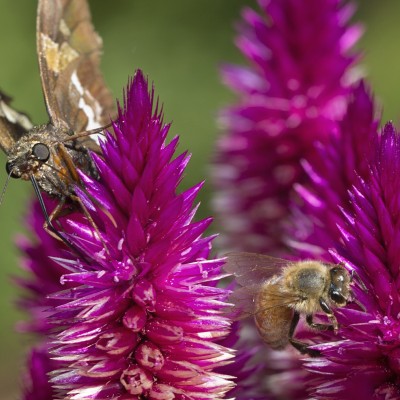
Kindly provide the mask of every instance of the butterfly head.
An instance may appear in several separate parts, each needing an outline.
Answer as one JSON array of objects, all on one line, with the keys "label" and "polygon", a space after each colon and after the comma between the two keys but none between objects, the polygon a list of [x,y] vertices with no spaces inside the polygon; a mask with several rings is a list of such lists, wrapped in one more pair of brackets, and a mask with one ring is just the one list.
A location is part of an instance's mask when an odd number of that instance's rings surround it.
[{"label": "butterfly head", "polygon": [[72,136],[63,128],[54,127],[53,125],[49,124],[33,128],[19,139],[8,152],[7,157],[6,169],[9,177],[19,179],[30,181],[35,180],[39,188],[51,196],[60,197],[70,197],[74,192],[74,188],[76,184],[80,184],[78,169],[82,170],[91,176],[97,178],[97,170],[86,148],[74,140],[69,140]]},{"label": "butterfly head", "polygon": [[30,135],[27,135],[21,138],[9,152],[6,167],[7,174],[13,178],[26,180],[30,180],[31,176],[36,175],[38,171],[42,168],[42,166],[48,162],[51,156],[50,143],[46,140],[46,136],[41,135],[41,138],[34,134]]}]

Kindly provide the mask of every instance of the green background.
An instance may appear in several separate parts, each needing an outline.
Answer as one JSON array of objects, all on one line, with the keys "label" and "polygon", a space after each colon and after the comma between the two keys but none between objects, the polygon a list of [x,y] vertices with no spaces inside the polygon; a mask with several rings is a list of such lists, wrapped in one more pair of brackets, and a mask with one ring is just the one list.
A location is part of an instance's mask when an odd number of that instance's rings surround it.
[{"label": "green background", "polygon": [[[240,9],[247,4],[254,5],[255,1],[234,0],[170,1],[161,0],[153,1],[122,0],[115,2],[97,0],[91,2],[95,26],[104,39],[103,70],[106,80],[116,96],[121,98],[122,89],[136,68],[142,68],[156,86],[156,92],[164,104],[166,121],[173,121],[171,135],[181,135],[181,150],[187,149],[194,154],[186,174],[185,187],[209,177],[208,163],[213,153],[213,143],[217,135],[216,118],[217,110],[231,101],[232,96],[219,82],[218,67],[222,61],[242,62],[242,58],[233,45],[234,22],[238,20]],[[20,382],[20,369],[23,364],[23,355],[28,339],[14,333],[14,324],[23,316],[16,311],[13,304],[18,292],[11,283],[10,276],[18,272],[17,254],[13,246],[13,237],[23,230],[24,210],[32,191],[27,182],[11,181],[3,203],[0,208],[0,304],[2,327],[0,331],[0,399],[17,399]],[[47,120],[41,92],[36,58],[35,39],[36,1],[0,0],[0,88],[13,97],[16,108],[27,112],[35,123],[43,123]],[[384,118],[397,121],[400,114],[399,98],[400,86],[399,26],[400,4],[399,0],[386,0],[383,7],[379,2],[363,1],[355,18],[366,25],[367,29],[360,46],[365,52],[363,66],[378,97],[384,105]],[[208,182],[201,195],[202,205],[200,212],[202,216],[210,214],[211,189]],[[0,175],[0,188],[7,176],[3,171]],[[4,164],[5,157],[0,155],[0,164]]]}]

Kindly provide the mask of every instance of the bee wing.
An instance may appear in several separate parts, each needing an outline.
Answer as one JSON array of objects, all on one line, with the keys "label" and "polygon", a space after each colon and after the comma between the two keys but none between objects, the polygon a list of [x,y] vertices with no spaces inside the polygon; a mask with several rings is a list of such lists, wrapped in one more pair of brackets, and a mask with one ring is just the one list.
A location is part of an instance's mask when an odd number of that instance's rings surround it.
[{"label": "bee wing", "polygon": [[57,127],[67,128],[76,133],[107,125],[115,114],[115,104],[113,96],[106,86],[99,67],[102,47],[102,41],[99,35],[94,30],[87,0],[39,0],[37,18],[37,43],[40,73],[46,106],[52,124]]},{"label": "bee wing", "polygon": [[25,134],[28,130],[32,128],[32,124],[29,119],[25,114],[15,110],[10,106],[11,98],[2,92],[0,90],[0,146],[5,153],[8,154],[10,149],[19,138]]},{"label": "bee wing", "polygon": [[292,261],[255,253],[237,252],[227,253],[227,261],[224,267],[225,271],[234,275],[238,283],[243,286],[254,285],[260,284],[274,275],[280,272],[283,267],[290,265]]},{"label": "bee wing", "polygon": [[231,318],[238,320],[253,316],[260,312],[264,313],[269,310],[275,309],[281,307],[287,308],[301,300],[299,295],[284,291],[284,293],[279,285],[275,285],[272,289],[269,290],[269,305],[263,304],[261,308],[258,298],[258,296],[263,285],[261,283],[248,286],[242,286],[235,289],[228,298],[228,302],[233,304],[228,309],[228,313]]},{"label": "bee wing", "polygon": [[254,315],[255,303],[254,304],[255,297],[259,290],[259,285],[253,285],[246,287],[239,287],[234,290],[228,298],[228,302],[234,304],[228,308],[228,313],[231,318],[238,320]]}]

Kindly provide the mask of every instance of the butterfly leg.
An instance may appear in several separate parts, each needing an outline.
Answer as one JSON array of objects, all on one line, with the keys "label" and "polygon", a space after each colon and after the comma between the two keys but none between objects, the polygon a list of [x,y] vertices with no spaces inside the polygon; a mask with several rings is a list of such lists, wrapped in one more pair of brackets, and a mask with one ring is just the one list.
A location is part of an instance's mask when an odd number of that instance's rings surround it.
[{"label": "butterfly leg", "polygon": [[112,127],[113,123],[112,121],[106,125],[93,129],[84,131],[74,134],[70,136],[64,140],[64,143],[85,137],[89,137],[96,134],[101,134],[105,137],[106,137],[105,130]]},{"label": "butterfly leg", "polygon": [[[57,147],[57,151],[67,170],[71,180],[71,182],[75,182],[77,184],[82,187],[80,178],[78,172],[74,163],[70,156],[66,150],[65,144],[59,143]],[[87,208],[79,196],[70,193],[69,197],[72,201],[79,205],[85,216],[94,230],[99,239],[102,243],[108,255],[109,251],[103,239],[97,226],[89,212]]]},{"label": "butterfly leg", "polygon": [[79,196],[74,195],[70,195],[71,199],[79,204],[85,216],[94,230],[96,234],[96,235],[104,247],[104,248],[108,255],[110,253],[106,244],[102,237],[102,236],[98,228],[98,227],[90,214],[87,208]]},{"label": "butterfly leg", "polygon": [[293,338],[294,334],[294,332],[299,321],[300,316],[298,312],[294,312],[289,331],[289,341],[293,347],[297,349],[300,353],[305,354],[307,354],[312,357],[317,357],[321,354],[318,350],[310,349],[308,344],[304,343]]},{"label": "butterfly leg", "polygon": [[62,209],[65,202],[65,198],[62,198],[56,208],[52,212],[49,217],[49,215],[45,204],[39,187],[34,177],[32,175],[31,180],[34,190],[39,202],[45,221],[43,227],[46,232],[56,239],[62,241],[69,247],[74,248],[72,244],[68,240],[59,230],[54,227],[53,222],[56,216],[58,216]]},{"label": "butterfly leg", "polygon": [[76,253],[79,254],[82,259],[86,260],[87,256],[73,243],[61,232],[54,227],[53,222],[57,220],[60,216],[67,215],[72,211],[70,210],[66,211],[64,207],[67,198],[63,197],[49,216],[41,194],[39,189],[34,183],[34,187],[45,219],[43,226],[44,230],[48,233],[54,238],[62,241],[65,245],[71,249]]},{"label": "butterfly leg", "polygon": [[[63,209],[63,207],[65,203],[65,198],[62,198],[53,211],[51,212],[50,216],[45,212],[43,211],[45,218],[45,221],[43,225],[44,230],[56,239],[60,240],[60,239],[70,247],[71,247],[72,244],[66,239],[58,229],[54,227],[53,221],[57,221],[58,217],[60,216]],[[42,210],[45,210],[45,208],[42,208]]]},{"label": "butterfly leg", "polygon": [[[64,162],[67,167],[69,173],[73,182],[78,182],[80,187],[90,199],[105,214],[110,220],[113,225],[117,228],[117,224],[111,213],[106,209],[94,198],[87,193],[81,182],[79,175],[73,162],[68,154],[65,150],[65,148],[68,148],[88,154],[88,146],[84,147],[81,145],[79,146],[70,144],[66,142],[58,145],[58,151],[61,155]],[[111,125],[112,123],[104,127],[89,131],[91,135],[92,134],[97,131],[100,132]],[[73,136],[66,139],[66,141],[75,138],[80,137],[81,133]],[[94,171],[96,166],[89,167],[92,171],[92,175],[95,175]],[[82,209],[83,210],[85,206],[79,201]],[[95,229],[97,233],[98,230]],[[94,220],[88,219],[92,221]]]}]

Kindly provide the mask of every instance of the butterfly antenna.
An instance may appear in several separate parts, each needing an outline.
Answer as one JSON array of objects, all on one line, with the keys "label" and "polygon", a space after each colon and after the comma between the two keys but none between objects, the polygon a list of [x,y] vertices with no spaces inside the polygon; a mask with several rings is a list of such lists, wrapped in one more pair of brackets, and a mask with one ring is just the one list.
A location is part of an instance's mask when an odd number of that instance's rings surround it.
[{"label": "butterfly antenna", "polygon": [[51,221],[48,213],[38,184],[34,176],[31,176],[30,178],[37,198],[39,202],[43,215],[45,218],[46,222],[50,228],[52,232],[56,234],[60,239],[64,241],[66,240],[58,231],[53,225]]},{"label": "butterfly antenna", "polygon": [[2,204],[6,190],[8,186],[8,184],[9,182],[13,171],[11,169],[10,173],[9,173],[5,183],[2,190],[0,197],[0,205]]}]

